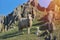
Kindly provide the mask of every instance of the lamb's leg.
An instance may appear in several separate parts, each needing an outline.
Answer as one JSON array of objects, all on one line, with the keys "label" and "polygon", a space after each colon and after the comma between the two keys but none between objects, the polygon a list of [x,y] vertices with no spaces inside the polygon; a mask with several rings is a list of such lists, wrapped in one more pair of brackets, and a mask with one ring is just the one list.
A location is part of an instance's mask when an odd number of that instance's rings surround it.
[{"label": "lamb's leg", "polygon": [[28,34],[30,34],[30,27],[28,27]]},{"label": "lamb's leg", "polygon": [[35,34],[39,35],[39,27],[37,27],[37,33]]},{"label": "lamb's leg", "polygon": [[4,31],[7,31],[7,26],[4,26]]},{"label": "lamb's leg", "polygon": [[18,29],[20,33],[22,32],[22,28],[20,28]]}]

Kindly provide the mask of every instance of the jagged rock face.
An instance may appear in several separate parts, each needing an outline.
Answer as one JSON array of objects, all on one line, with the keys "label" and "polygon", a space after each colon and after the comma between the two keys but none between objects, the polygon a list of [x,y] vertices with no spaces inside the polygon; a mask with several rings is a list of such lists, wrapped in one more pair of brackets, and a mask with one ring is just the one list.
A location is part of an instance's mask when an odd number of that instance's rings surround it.
[{"label": "jagged rock face", "polygon": [[9,25],[10,26],[13,22],[17,20],[17,22],[19,17],[19,20],[22,16],[23,19],[23,17],[26,18],[28,13],[32,14],[33,19],[35,15],[34,14],[35,11],[32,10],[36,10],[31,6],[30,7],[28,3],[23,5],[16,7],[18,8],[15,8],[13,12],[9,14],[5,17],[4,22],[5,25]]},{"label": "jagged rock face", "polygon": [[23,18],[27,18],[27,14],[30,13],[33,17],[32,12],[32,7],[28,7],[30,6],[27,4],[19,6],[15,9],[14,10],[14,11],[6,16],[4,20],[4,25],[10,26],[10,25],[16,21],[20,20],[18,19],[25,17]]},{"label": "jagged rock face", "polygon": [[54,0],[57,5],[60,6],[60,0]]},{"label": "jagged rock face", "polygon": [[[32,11],[32,8],[29,8],[29,5],[25,4],[27,5],[18,6],[16,9],[15,8],[13,12],[7,15],[4,19],[0,18],[1,19],[0,22],[0,24],[3,19],[4,21],[4,25],[11,25],[9,24],[14,23],[12,22],[18,19],[18,16],[25,17],[27,17],[27,13]],[[17,17],[17,18],[16,19],[16,17]]]},{"label": "jagged rock face", "polygon": [[15,17],[17,17],[15,13],[14,15],[14,10],[13,12],[7,15],[4,19],[4,25],[7,26],[11,26],[11,24],[15,22],[17,18]]},{"label": "jagged rock face", "polygon": [[33,15],[32,10],[32,6],[31,8],[27,2],[26,4],[19,6],[15,9],[14,13],[18,14],[17,15],[17,16],[26,18],[28,13],[31,13],[29,14]]}]

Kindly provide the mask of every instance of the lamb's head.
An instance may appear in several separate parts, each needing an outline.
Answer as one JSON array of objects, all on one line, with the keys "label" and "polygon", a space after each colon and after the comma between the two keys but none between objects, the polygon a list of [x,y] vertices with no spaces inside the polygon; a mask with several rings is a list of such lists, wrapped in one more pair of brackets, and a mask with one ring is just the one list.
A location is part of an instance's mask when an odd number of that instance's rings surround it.
[{"label": "lamb's head", "polygon": [[31,21],[32,20],[32,16],[33,15],[29,14],[27,15],[27,19],[29,19]]}]

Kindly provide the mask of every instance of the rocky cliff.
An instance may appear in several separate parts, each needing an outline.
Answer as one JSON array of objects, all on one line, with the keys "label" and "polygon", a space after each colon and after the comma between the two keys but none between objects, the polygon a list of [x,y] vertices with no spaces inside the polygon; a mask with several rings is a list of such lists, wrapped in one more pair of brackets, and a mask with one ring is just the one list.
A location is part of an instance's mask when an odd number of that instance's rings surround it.
[{"label": "rocky cliff", "polygon": [[[30,11],[31,13],[34,14],[34,19],[39,19],[45,16],[46,15],[46,12],[44,10],[46,9],[39,6],[39,3],[38,6],[37,6],[38,8],[37,8],[34,6],[34,3],[29,4],[28,2],[27,3],[23,3],[23,5],[20,5],[16,8],[11,13],[6,16],[3,19],[1,19],[2,17],[0,17],[0,20],[4,20],[4,25],[9,25],[9,26],[17,21],[18,21],[18,15],[22,17],[26,17],[27,16],[26,14],[27,14],[30,9]],[[39,8],[41,8],[39,9]],[[1,21],[0,22],[1,23]],[[41,10],[40,10],[41,9]],[[43,11],[43,12],[42,12]]]}]

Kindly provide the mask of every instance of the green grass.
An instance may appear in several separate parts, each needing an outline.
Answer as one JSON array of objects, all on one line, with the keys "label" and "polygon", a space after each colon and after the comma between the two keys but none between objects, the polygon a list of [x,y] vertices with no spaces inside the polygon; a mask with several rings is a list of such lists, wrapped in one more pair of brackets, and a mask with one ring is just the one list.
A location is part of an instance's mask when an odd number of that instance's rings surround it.
[{"label": "green grass", "polygon": [[[27,32],[27,28],[24,28],[22,33],[21,34],[18,32],[18,28],[17,27],[14,29],[12,29],[8,31],[0,33],[0,40],[44,40],[44,37],[38,37],[36,34],[36,27],[39,27],[39,25],[35,26],[31,26],[34,28],[31,28],[31,34],[28,34]],[[53,35],[56,35],[57,36],[57,40],[60,40],[60,25],[57,25],[57,29],[58,30],[54,31]],[[33,20],[33,25],[37,23],[39,23],[39,22],[35,20],[34,22]],[[24,33],[23,34],[23,32],[24,32]],[[41,32],[41,34],[42,34],[42,33]]]},{"label": "green grass", "polygon": [[[35,33],[36,29],[31,29],[31,34],[28,35],[27,30],[28,29],[24,29],[22,33],[20,34],[16,29],[15,31],[14,29],[3,33],[0,33],[0,40],[38,40],[39,39]],[[33,31],[32,32],[32,30],[33,30]],[[24,33],[23,34],[23,32],[24,32]]]},{"label": "green grass", "polygon": [[[21,34],[18,32],[18,28],[17,27],[14,29],[12,29],[8,31],[0,33],[0,40],[39,40],[39,36],[38,38],[36,34],[35,35],[36,30],[36,26],[33,26],[33,28],[31,28],[31,34],[28,35],[27,30],[27,28],[24,28],[22,33]],[[38,21],[34,22],[33,20],[33,24],[36,24],[37,22]],[[23,34],[23,32],[24,32],[24,33]]]}]

